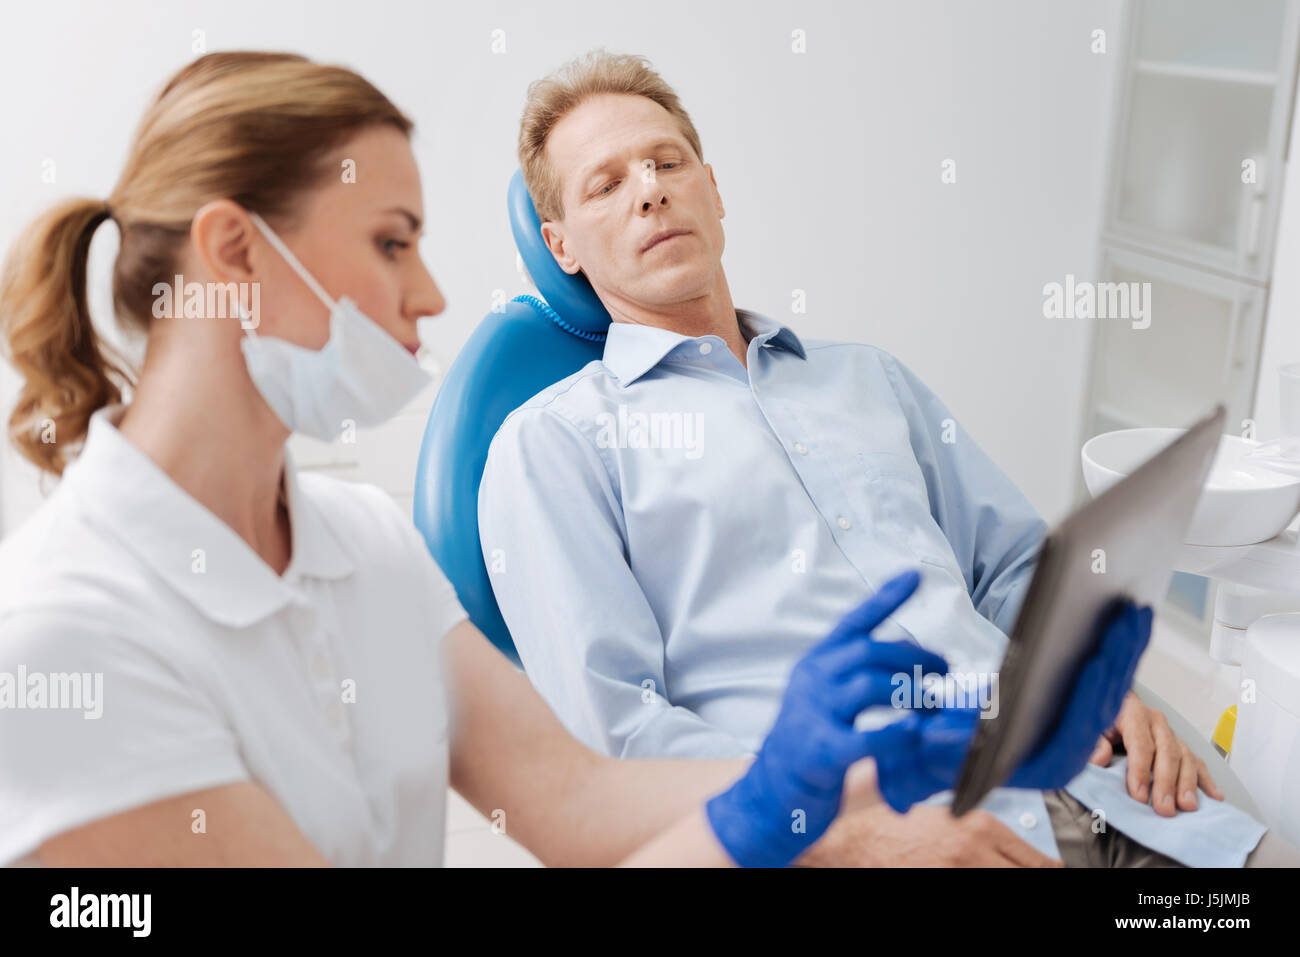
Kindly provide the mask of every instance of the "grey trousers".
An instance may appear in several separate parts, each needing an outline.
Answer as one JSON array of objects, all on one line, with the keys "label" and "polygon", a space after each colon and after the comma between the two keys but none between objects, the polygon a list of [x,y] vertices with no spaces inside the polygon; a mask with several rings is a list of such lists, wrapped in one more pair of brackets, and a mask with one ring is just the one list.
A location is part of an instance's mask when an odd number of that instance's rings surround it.
[{"label": "grey trousers", "polygon": [[[1180,863],[1143,845],[1112,828],[1102,833],[1093,833],[1091,810],[1063,790],[1043,792],[1061,858],[1067,867],[1183,867]],[[1300,850],[1270,829],[1247,858],[1245,867],[1300,867]]]}]

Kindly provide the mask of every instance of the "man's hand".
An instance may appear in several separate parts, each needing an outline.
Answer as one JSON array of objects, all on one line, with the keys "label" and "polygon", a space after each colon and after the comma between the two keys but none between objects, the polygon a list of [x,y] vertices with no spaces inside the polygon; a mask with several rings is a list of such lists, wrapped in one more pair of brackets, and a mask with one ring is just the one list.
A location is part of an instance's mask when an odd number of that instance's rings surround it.
[{"label": "man's hand", "polygon": [[1179,809],[1190,812],[1198,807],[1197,785],[1216,800],[1224,800],[1203,761],[1191,752],[1189,747],[1175,736],[1162,712],[1143,704],[1136,694],[1130,692],[1125,698],[1113,728],[1102,734],[1089,761],[1103,767],[1109,765],[1116,744],[1121,744],[1128,754],[1127,787],[1131,796],[1144,803],[1150,802],[1154,810],[1164,816],[1173,817]]},{"label": "man's hand", "polygon": [[1043,855],[990,814],[978,809],[954,819],[946,807],[918,806],[901,816],[882,803],[850,813],[840,815],[818,842],[794,862],[799,866],[812,867],[1063,867],[1063,861]]}]

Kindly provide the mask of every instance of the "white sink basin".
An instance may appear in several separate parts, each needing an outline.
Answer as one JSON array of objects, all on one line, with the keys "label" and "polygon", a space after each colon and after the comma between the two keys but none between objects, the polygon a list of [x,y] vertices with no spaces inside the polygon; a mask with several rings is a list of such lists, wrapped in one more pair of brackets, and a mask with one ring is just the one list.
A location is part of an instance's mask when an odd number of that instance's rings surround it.
[{"label": "white sink basin", "polygon": [[[1247,459],[1248,453],[1260,444],[1232,435],[1223,435],[1187,534],[1186,544],[1217,546],[1247,545],[1269,540],[1285,529],[1300,508],[1300,478],[1265,468]],[[1186,430],[1171,428],[1143,428],[1114,431],[1093,437],[1084,444],[1081,455],[1085,484],[1094,497],[1136,469]]]}]

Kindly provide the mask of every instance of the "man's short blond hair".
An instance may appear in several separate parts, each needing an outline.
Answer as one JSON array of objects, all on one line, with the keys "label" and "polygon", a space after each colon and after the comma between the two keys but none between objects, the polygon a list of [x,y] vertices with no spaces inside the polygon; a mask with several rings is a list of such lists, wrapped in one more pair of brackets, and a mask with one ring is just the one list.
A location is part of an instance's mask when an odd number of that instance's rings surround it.
[{"label": "man's short blond hair", "polygon": [[551,74],[529,85],[521,121],[518,145],[518,157],[525,181],[540,219],[556,221],[563,219],[561,177],[546,157],[545,146],[552,129],[563,117],[591,96],[607,93],[639,95],[658,103],[676,120],[681,132],[702,163],[703,158],[699,135],[673,89],[651,68],[647,59],[639,56],[607,53],[602,48],[570,61]]}]

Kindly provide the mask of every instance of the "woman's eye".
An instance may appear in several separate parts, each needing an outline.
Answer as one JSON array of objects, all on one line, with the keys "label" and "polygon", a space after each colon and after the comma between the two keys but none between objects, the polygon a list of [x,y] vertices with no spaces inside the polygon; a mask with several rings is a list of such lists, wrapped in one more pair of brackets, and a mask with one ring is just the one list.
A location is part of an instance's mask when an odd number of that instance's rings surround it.
[{"label": "woman's eye", "polygon": [[599,191],[598,195],[602,195],[606,194],[609,190],[617,181],[614,181],[607,185]]},{"label": "woman's eye", "polygon": [[380,240],[379,244],[385,255],[395,259],[395,254],[394,247],[398,249],[406,249],[410,247],[410,242],[401,241],[393,239]]}]

